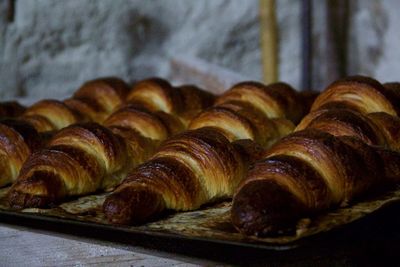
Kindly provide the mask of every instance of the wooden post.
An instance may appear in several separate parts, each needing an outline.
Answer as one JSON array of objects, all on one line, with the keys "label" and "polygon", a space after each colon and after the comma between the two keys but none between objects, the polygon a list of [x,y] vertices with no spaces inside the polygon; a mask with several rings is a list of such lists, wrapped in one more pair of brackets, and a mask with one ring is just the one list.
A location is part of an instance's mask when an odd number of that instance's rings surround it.
[{"label": "wooden post", "polygon": [[339,78],[341,78],[347,75],[347,60],[348,32],[350,27],[349,24],[350,20],[349,1],[345,0],[327,0],[327,6],[326,4],[327,14],[326,18],[327,20],[327,50],[328,60],[331,64],[328,64],[328,74],[326,78],[330,82]]},{"label": "wooden post", "polygon": [[301,45],[302,62],[301,85],[301,90],[308,90],[312,89],[312,77],[313,73],[312,58],[312,0],[303,0],[301,8],[301,17],[300,19],[302,36]]},{"label": "wooden post", "polygon": [[12,22],[14,21],[15,11],[15,0],[8,0],[8,5],[7,16],[7,20],[8,22]]},{"label": "wooden post", "polygon": [[263,71],[263,79],[265,83],[272,83],[278,81],[278,47],[277,28],[275,8],[275,0],[260,0],[260,32],[262,61]]}]

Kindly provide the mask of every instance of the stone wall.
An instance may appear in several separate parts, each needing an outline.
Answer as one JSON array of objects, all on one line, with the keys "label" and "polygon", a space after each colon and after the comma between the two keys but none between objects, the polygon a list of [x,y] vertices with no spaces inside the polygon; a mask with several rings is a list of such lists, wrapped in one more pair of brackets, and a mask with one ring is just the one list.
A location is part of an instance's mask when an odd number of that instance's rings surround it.
[{"label": "stone wall", "polygon": [[[105,75],[118,75],[129,81],[155,75],[169,77],[170,69],[169,60],[174,57],[184,55],[195,56],[210,62],[226,67],[253,79],[261,79],[261,67],[259,43],[258,0],[207,0],[197,1],[175,0],[154,0],[150,1],[132,0],[16,0],[15,20],[7,23],[5,16],[8,1],[2,0],[0,6],[0,99],[7,99],[17,96],[60,97],[70,94],[85,80]],[[400,22],[400,17],[396,13],[400,6],[400,2],[393,0],[377,1],[352,1],[352,16],[349,42],[350,72],[371,75],[383,80],[399,80],[400,60],[400,35],[396,30]],[[300,79],[300,0],[277,0],[277,9],[280,47],[279,52],[280,67],[280,79],[299,87]],[[314,1],[314,16],[315,66],[314,87],[318,89],[330,82],[324,67],[326,63],[323,23],[317,22],[324,17],[321,11],[323,1]]]}]

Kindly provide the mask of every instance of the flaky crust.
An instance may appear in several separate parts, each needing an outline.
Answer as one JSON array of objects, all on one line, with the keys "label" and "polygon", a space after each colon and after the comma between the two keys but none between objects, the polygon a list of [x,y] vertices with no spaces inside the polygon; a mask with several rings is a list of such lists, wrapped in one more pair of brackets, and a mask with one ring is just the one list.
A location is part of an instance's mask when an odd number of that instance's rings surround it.
[{"label": "flaky crust", "polygon": [[[353,136],[360,139],[367,144],[387,147],[389,141],[386,135],[382,131],[380,126],[370,119],[368,115],[364,115],[361,113],[347,108],[339,109],[323,109],[312,112],[305,116],[296,128],[295,131],[299,131],[308,128],[317,129],[331,134],[335,136]],[[394,117],[389,115],[387,116]]]},{"label": "flaky crust", "polygon": [[249,235],[267,235],[281,233],[295,226],[297,219],[308,216],[331,207],[346,205],[350,202],[383,185],[394,182],[396,175],[398,180],[399,163],[385,164],[386,160],[392,161],[398,159],[400,153],[383,149],[371,147],[357,138],[346,136],[336,137],[315,129],[306,129],[294,133],[282,139],[269,150],[265,152],[263,160],[257,162],[250,170],[246,178],[241,184],[235,194],[231,214],[232,222],[239,231]]},{"label": "flaky crust", "polygon": [[[270,119],[256,109],[250,104],[246,102],[233,101],[231,102],[226,102],[211,108],[197,116],[190,124],[189,129],[198,129],[204,127],[217,127],[224,131],[226,137],[231,141],[242,139],[252,139],[264,146],[268,146],[281,136],[277,124],[279,121]],[[291,125],[291,131],[295,126],[289,121],[286,122]]]},{"label": "flaky crust", "polygon": [[388,148],[396,151],[400,151],[400,118],[396,116],[393,116],[383,112],[377,112],[373,113],[367,114],[367,116],[377,127],[381,132],[385,138],[386,142],[386,148]]},{"label": "flaky crust", "polygon": [[236,85],[229,90],[216,100],[216,106],[226,102],[235,101],[245,102],[250,104],[264,113],[268,118],[287,118],[295,123],[298,122],[307,110],[304,109],[304,100],[290,85],[281,82],[268,85],[267,86],[257,82],[243,82]]},{"label": "flaky crust", "polygon": [[234,144],[230,143],[218,129],[205,127],[200,129],[184,132],[165,142],[151,159],[130,174],[111,196],[107,198],[103,206],[105,214],[112,223],[129,224],[142,223],[156,216],[164,209],[183,210],[190,210],[195,209],[211,201],[230,197],[246,171],[246,164],[250,158],[258,158],[261,150],[250,140]]},{"label": "flaky crust", "polygon": [[399,135],[400,121],[398,117],[400,105],[400,87],[398,83],[393,83],[382,85],[376,80],[361,76],[353,76],[336,81],[318,96],[312,106],[310,113],[304,117],[296,128],[294,133],[281,140],[264,153],[263,159],[254,164],[234,195],[231,213],[232,222],[238,230],[248,235],[262,235],[281,234],[294,228],[298,219],[309,216],[329,208],[346,205],[371,191],[378,191],[384,187],[399,183],[400,171]]},{"label": "flaky crust", "polygon": [[132,103],[144,107],[150,111],[160,111],[174,116],[180,119],[183,124],[186,128],[192,118],[205,108],[210,106],[214,103],[215,96],[205,91],[200,89],[193,85],[184,85],[174,88],[168,81],[158,78],[151,78],[138,82],[134,85],[127,98],[129,103]]},{"label": "flaky crust", "polygon": [[2,174],[0,178],[0,187],[7,185],[15,180],[22,165],[30,154],[42,145],[42,139],[38,132],[29,124],[19,120],[14,119],[0,120],[0,170],[2,170]]},{"label": "flaky crust", "polygon": [[63,128],[74,123],[77,123],[80,119],[79,115],[62,102],[57,100],[43,100],[36,103],[27,109],[22,116],[22,119],[29,121],[35,127],[41,132],[43,131],[58,130]]},{"label": "flaky crust", "polygon": [[[20,192],[24,200],[38,196],[54,200],[71,195],[77,195],[95,191],[100,188],[103,182],[102,178],[106,172],[111,172],[116,173],[127,167],[126,146],[122,139],[118,136],[114,134],[107,128],[95,123],[87,123],[70,126],[60,131],[50,142],[48,148],[40,150],[40,151],[31,155],[22,168],[17,181],[11,188],[11,196],[10,201],[14,207],[29,205],[29,200],[26,204],[20,202],[21,197],[18,197],[18,192]],[[56,182],[45,182],[50,179],[59,181]],[[44,203],[48,205],[53,203]]]},{"label": "flaky crust", "polygon": [[304,112],[307,108],[306,97],[298,94],[295,90],[285,83],[277,83],[266,86],[257,82],[243,82],[234,86],[225,93],[218,97],[213,107],[201,113],[190,122],[189,129],[198,129],[204,127],[214,127],[219,128],[230,141],[242,139],[251,139],[265,147],[269,146],[281,137],[286,135],[293,131],[294,127],[293,121],[297,121],[303,116]]},{"label": "flaky crust", "polygon": [[395,116],[400,114],[400,95],[397,90],[390,86],[384,86],[377,81],[371,78],[363,76],[352,76],[334,82],[317,97],[312,106],[311,111],[323,108],[331,107],[332,101],[337,106],[344,106],[358,111],[362,113],[384,112]]},{"label": "flaky crust", "polygon": [[23,164],[30,154],[38,149],[45,144],[52,132],[60,129],[66,126],[78,122],[81,117],[61,101],[48,99],[40,101],[25,109],[19,117],[12,120],[4,120],[0,122],[0,153],[1,157],[0,170],[3,173],[0,179],[0,187],[7,185],[15,181]]},{"label": "flaky crust", "polygon": [[64,101],[66,105],[77,113],[87,121],[92,121],[102,123],[107,117],[124,103],[130,89],[128,85],[121,79],[114,77],[106,77],[89,81],[85,83],[74,93],[73,97]]}]

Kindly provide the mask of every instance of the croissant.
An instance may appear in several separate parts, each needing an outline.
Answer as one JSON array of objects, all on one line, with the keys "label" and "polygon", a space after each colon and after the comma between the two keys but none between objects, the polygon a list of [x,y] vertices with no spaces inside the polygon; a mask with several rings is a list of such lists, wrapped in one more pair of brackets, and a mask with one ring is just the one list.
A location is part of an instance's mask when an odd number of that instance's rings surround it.
[{"label": "croissant", "polygon": [[198,129],[204,127],[218,127],[230,141],[242,139],[251,139],[263,146],[267,147],[281,137],[293,131],[294,127],[292,121],[296,121],[303,116],[307,108],[306,102],[303,97],[287,84],[283,83],[277,83],[266,86],[260,83],[254,82],[243,82],[236,85],[219,97],[213,107],[201,113],[190,122],[189,129]]},{"label": "croissant", "polygon": [[[28,207],[46,207],[72,196],[84,195],[100,190],[109,190],[119,183],[133,167],[147,159],[164,139],[184,129],[187,120],[213,101],[213,96],[193,86],[186,86],[174,88],[166,81],[154,78],[138,82],[126,97],[129,104],[117,110],[106,119],[102,125],[95,123],[81,123],[70,126],[59,131],[49,142],[47,148],[34,153],[25,163],[16,182],[9,191],[9,199],[10,205],[17,208]],[[188,100],[189,96],[193,102],[190,105]]]},{"label": "croissant", "polygon": [[363,114],[357,111],[346,108],[333,108],[329,109],[323,109],[312,112],[305,116],[303,119],[295,129],[295,132],[309,128],[317,129],[331,134],[335,136],[353,136],[370,145],[380,146],[394,150],[399,151],[400,147],[400,118],[383,112],[378,112],[366,114]]},{"label": "croissant", "polygon": [[127,224],[133,224],[145,222],[157,216],[165,209],[181,210],[191,210],[199,208],[203,204],[232,196],[234,190],[243,177],[251,158],[256,159],[261,150],[255,143],[249,140],[231,143],[217,128],[204,127],[199,129],[184,132],[166,141],[151,159],[134,170],[115,191],[112,195],[107,198],[103,205],[105,214],[112,223]]},{"label": "croissant", "polygon": [[384,112],[394,116],[400,115],[400,87],[394,83],[383,85],[377,81],[371,78],[363,76],[350,76],[334,82],[323,91],[319,95],[312,104],[311,111],[333,107],[341,108],[345,107],[351,109],[364,113]]},{"label": "croissant", "polygon": [[[31,153],[44,146],[46,142],[50,137],[49,132],[53,132],[75,123],[97,118],[91,110],[87,110],[77,103],[85,103],[86,107],[95,107],[104,114],[111,111],[114,107],[121,105],[128,91],[124,82],[115,78],[105,78],[88,82],[81,87],[74,95],[75,98],[62,102],[57,100],[42,100],[25,109],[19,117],[12,120],[6,120],[0,121],[0,144],[1,164],[0,169],[2,172],[0,179],[0,187],[13,182],[17,177],[22,165]],[[16,112],[21,112],[22,108],[17,105],[11,104],[15,106]]]},{"label": "croissant", "polygon": [[83,84],[74,94],[72,98],[64,100],[64,102],[68,107],[76,112],[85,121],[92,121],[102,123],[107,117],[124,103],[125,99],[129,92],[129,86],[121,79],[114,77],[106,77],[89,81]]},{"label": "croissant", "polygon": [[382,85],[374,79],[360,76],[353,76],[334,82],[316,98],[309,114],[305,116],[296,128],[294,133],[282,139],[264,153],[263,159],[254,164],[235,193],[231,213],[232,222],[239,231],[249,235],[267,235],[281,233],[293,228],[300,217],[309,216],[332,207],[343,206],[374,189],[400,182],[400,157],[399,148],[400,120],[397,116],[399,109],[400,92],[398,84],[394,83]]},{"label": "croissant", "polygon": [[335,136],[318,130],[309,128],[294,133],[282,139],[265,152],[263,159],[254,164],[243,181],[239,186],[234,196],[231,212],[231,221],[239,231],[248,235],[264,235],[279,234],[292,230],[299,218],[309,216],[332,207],[343,206],[374,189],[399,181],[400,173],[400,153],[382,148],[369,146],[358,138],[347,136]]},{"label": "croissant", "polygon": [[61,101],[57,100],[49,99],[45,99],[47,100],[42,100],[34,104],[25,110],[25,111],[18,119],[30,124],[39,132],[45,132],[56,131],[74,123],[79,122],[81,118],[78,113],[71,109]]},{"label": "croissant", "polygon": [[251,104],[255,108],[262,112],[266,116],[270,118],[286,118],[296,123],[299,121],[308,110],[308,105],[310,101],[305,101],[306,98],[313,98],[315,95],[297,93],[291,86],[285,83],[281,82],[266,85],[256,82],[241,82],[233,87],[216,100],[216,105],[234,101],[238,101]]},{"label": "croissant", "polygon": [[2,120],[0,122],[0,146],[1,164],[0,169],[2,172],[0,179],[0,187],[7,185],[15,180],[24,162],[31,153],[44,145],[48,136],[45,132],[54,131],[66,125],[74,123],[78,121],[78,116],[64,105],[62,102],[54,100],[43,100],[30,107],[18,118]]},{"label": "croissant", "polygon": [[25,107],[15,101],[8,101],[4,102],[1,102],[0,105],[0,118],[7,118],[16,117],[20,115],[25,111]]},{"label": "croissant", "polygon": [[215,105],[196,116],[189,124],[189,130],[165,142],[151,159],[134,170],[104,202],[103,209],[110,222],[121,224],[133,224],[145,222],[157,216],[165,209],[170,209],[179,211],[196,209],[205,204],[218,199],[230,198],[238,184],[243,178],[248,165],[259,157],[263,147],[267,147],[277,139],[291,132],[295,126],[291,121],[279,116],[287,116],[294,120],[298,120],[304,105],[302,97],[286,84],[278,83],[267,86],[254,82],[245,82],[238,84],[216,99]]},{"label": "croissant", "polygon": [[173,87],[165,80],[158,78],[150,78],[138,83],[134,86],[134,90],[131,91],[127,98],[128,103],[133,103],[139,106],[143,106],[150,111],[160,111],[178,117],[181,122],[187,127],[190,121],[201,111],[205,108],[210,106],[214,103],[215,97],[214,95],[198,88],[193,85],[185,85],[177,87]]}]

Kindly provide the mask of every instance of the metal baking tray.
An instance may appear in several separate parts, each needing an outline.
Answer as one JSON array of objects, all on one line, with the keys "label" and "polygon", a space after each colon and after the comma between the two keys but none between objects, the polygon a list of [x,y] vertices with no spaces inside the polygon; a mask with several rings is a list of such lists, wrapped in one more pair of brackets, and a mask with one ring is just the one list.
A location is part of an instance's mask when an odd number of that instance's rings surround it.
[{"label": "metal baking tray", "polygon": [[[368,256],[377,256],[380,252],[385,254],[385,259],[391,259],[389,254],[392,250],[394,258],[400,246],[400,232],[397,228],[400,224],[400,190],[394,190],[358,203],[349,207],[337,209],[314,218],[306,218],[299,223],[297,230],[293,235],[267,238],[246,237],[237,232],[229,222],[230,201],[204,207],[197,211],[164,214],[160,219],[141,226],[118,226],[108,224],[101,210],[101,205],[107,194],[92,195],[72,200],[52,209],[27,209],[20,211],[14,211],[9,208],[5,200],[6,188],[0,190],[0,222],[19,225],[116,242],[174,253],[228,263],[241,264],[273,263],[279,264],[302,263],[306,265],[310,263],[342,263],[343,260],[361,263],[367,259],[370,264],[371,260]],[[378,262],[383,263],[380,256]]]}]

